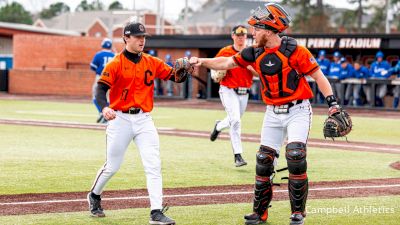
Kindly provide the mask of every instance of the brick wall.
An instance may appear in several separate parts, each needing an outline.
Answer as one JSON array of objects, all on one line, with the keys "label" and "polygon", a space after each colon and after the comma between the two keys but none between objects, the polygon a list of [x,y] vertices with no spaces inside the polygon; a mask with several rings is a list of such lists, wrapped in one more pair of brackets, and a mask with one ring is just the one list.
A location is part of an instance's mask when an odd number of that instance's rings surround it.
[{"label": "brick wall", "polygon": [[16,94],[50,95],[71,96],[91,96],[91,89],[95,74],[88,70],[49,70],[45,71],[37,70],[30,70],[14,69],[9,72],[9,93]]}]

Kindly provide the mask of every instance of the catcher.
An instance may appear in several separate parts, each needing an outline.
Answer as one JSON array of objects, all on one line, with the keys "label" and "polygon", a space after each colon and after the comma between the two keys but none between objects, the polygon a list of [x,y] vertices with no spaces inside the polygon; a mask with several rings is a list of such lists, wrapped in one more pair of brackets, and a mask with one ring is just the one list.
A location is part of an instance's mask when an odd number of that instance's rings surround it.
[{"label": "catcher", "polygon": [[[268,218],[268,209],[273,196],[273,176],[278,157],[282,156],[286,158],[289,172],[288,191],[291,208],[290,225],[300,225],[304,224],[306,204],[308,192],[307,161],[307,142],[311,123],[312,111],[309,99],[313,97],[313,93],[305,77],[310,76],[314,79],[329,105],[329,117],[325,123],[324,132],[325,137],[337,137],[348,134],[351,130],[352,125],[350,117],[338,104],[328,80],[324,75],[314,57],[306,47],[299,45],[294,38],[278,35],[289,27],[291,19],[287,12],[277,3],[267,3],[253,10],[248,22],[253,28],[253,36],[257,45],[248,47],[232,57],[202,58],[192,57],[189,62],[197,66],[202,66],[216,70],[228,70],[239,66],[245,68],[250,65],[254,68],[259,75],[261,83],[263,101],[267,105],[261,132],[261,142],[256,157],[256,170],[253,208],[253,212],[245,216],[245,225],[264,224]],[[279,152],[284,142],[287,138],[287,143],[284,154]]]}]

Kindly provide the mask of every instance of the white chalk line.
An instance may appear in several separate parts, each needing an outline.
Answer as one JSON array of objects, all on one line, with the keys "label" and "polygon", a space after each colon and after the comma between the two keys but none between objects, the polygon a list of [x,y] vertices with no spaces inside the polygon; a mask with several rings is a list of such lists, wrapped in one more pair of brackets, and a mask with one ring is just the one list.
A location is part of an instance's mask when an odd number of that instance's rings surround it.
[{"label": "white chalk line", "polygon": [[[363,189],[389,188],[392,187],[400,187],[400,184],[394,184],[392,185],[381,185],[359,186],[348,186],[336,187],[314,188],[310,188],[309,191],[321,191],[340,190]],[[194,197],[215,196],[237,195],[250,194],[254,191],[245,191],[243,192],[234,192],[206,193],[188,194],[166,195],[162,196],[166,198]],[[5,205],[18,205],[41,204],[57,203],[80,202],[85,202],[88,200],[86,199],[76,199],[54,200],[37,201],[21,202],[12,202],[0,203],[0,206]],[[120,197],[106,198],[102,198],[102,200],[107,201],[125,200],[129,200],[148,199],[148,196],[137,196],[133,197]],[[275,190],[274,193],[281,193],[288,192],[288,190]]]},{"label": "white chalk line", "polygon": [[[2,121],[7,123],[25,125],[51,126],[56,126],[68,128],[94,129],[103,130],[106,126],[103,124],[94,124],[74,122],[60,121],[51,121],[43,120],[45,121],[29,120],[0,119],[0,123]],[[398,152],[400,153],[400,149],[396,149],[388,147],[372,146],[364,146],[359,144],[351,143],[346,144],[342,143],[334,142],[330,143],[326,142],[308,141],[308,144],[318,147],[336,147],[348,149],[348,148],[355,149],[370,150],[374,150],[374,152],[385,151],[389,151],[393,153]],[[160,134],[181,135],[189,136],[194,137],[209,137],[209,134],[196,131],[186,131],[176,130],[170,127],[161,127],[157,129],[159,130]],[[259,137],[250,137],[242,136],[243,141],[251,141],[256,142],[260,140]],[[229,138],[228,134],[221,134],[220,137]]]}]

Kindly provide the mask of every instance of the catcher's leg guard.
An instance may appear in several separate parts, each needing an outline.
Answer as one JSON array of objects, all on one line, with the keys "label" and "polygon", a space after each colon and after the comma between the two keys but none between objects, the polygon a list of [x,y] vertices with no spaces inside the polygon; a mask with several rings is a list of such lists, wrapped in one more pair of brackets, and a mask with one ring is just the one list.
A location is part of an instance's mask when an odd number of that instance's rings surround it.
[{"label": "catcher's leg guard", "polygon": [[307,171],[306,152],[306,144],[299,142],[291,142],[286,147],[286,157],[288,165],[289,175],[289,182],[288,187],[289,195],[291,206],[292,213],[297,212],[301,212],[304,216],[305,212],[305,208],[308,192],[308,180],[306,172]]},{"label": "catcher's leg guard", "polygon": [[266,221],[268,217],[268,211],[269,205],[272,199],[273,193],[271,176],[274,172],[274,160],[277,155],[275,150],[266,146],[261,145],[259,150],[257,153],[256,172],[255,193],[253,209],[255,213],[257,213],[262,221]]}]

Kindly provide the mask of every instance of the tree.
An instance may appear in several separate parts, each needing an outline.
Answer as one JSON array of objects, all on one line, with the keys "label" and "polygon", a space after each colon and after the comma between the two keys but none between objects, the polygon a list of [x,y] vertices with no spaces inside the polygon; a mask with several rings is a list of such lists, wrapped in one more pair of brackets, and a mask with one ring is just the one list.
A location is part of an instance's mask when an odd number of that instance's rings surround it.
[{"label": "tree", "polygon": [[283,0],[282,3],[284,5],[288,5],[298,9],[298,14],[294,15],[293,22],[293,31],[301,33],[313,33],[330,32],[331,29],[329,21],[329,16],[325,12],[323,2],[323,0],[319,0],[315,3],[311,5],[311,0]]},{"label": "tree", "polygon": [[335,21],[339,28],[343,28],[348,32],[352,32],[356,29],[356,25],[357,19],[356,21],[357,14],[355,14],[353,10],[344,10],[342,13],[341,17],[337,18],[336,21]]},{"label": "tree", "polygon": [[118,1],[115,1],[113,2],[109,5],[108,10],[122,10],[124,9],[122,4]]},{"label": "tree", "polygon": [[78,6],[76,7],[76,11],[80,11],[78,12],[84,11],[104,10],[104,6],[99,0],[93,1],[89,4],[87,1],[88,0],[82,0]]},{"label": "tree", "polygon": [[43,9],[40,13],[40,17],[45,19],[49,19],[51,18],[59,15],[66,12],[70,12],[70,7],[64,3],[62,2],[56,2],[58,3],[51,4],[48,9]]},{"label": "tree", "polygon": [[31,14],[27,11],[26,11],[22,5],[16,2],[12,2],[11,4],[6,4],[4,7],[0,8],[0,21],[7,22],[16,23],[31,24],[33,23]]},{"label": "tree", "polygon": [[[358,6],[356,10],[355,10],[357,17],[357,30],[358,32],[362,32],[362,19],[363,15],[365,15],[364,11],[369,9],[371,8],[366,5],[369,3],[369,0],[346,0],[351,4],[358,4]],[[365,3],[363,6],[363,2]],[[345,16],[344,14],[343,16]]]},{"label": "tree", "polygon": [[385,5],[381,6],[383,5],[379,6],[374,6],[373,8],[373,12],[374,10],[373,16],[371,20],[367,25],[367,30],[368,32],[379,33],[384,33],[385,31],[386,12],[386,7]]}]

